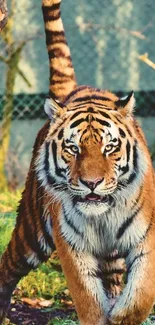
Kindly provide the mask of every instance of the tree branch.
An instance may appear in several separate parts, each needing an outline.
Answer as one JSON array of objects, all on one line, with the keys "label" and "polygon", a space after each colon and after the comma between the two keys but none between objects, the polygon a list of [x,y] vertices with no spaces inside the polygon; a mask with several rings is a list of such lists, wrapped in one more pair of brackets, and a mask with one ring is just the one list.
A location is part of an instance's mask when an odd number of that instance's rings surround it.
[{"label": "tree branch", "polygon": [[17,66],[17,71],[20,76],[21,78],[22,76],[22,78],[28,86],[29,87],[30,87],[31,89],[32,85],[27,78],[22,70],[18,67]]},{"label": "tree branch", "polygon": [[6,1],[8,0],[0,0],[0,31],[4,28],[7,22],[8,12],[7,6],[7,2]]}]

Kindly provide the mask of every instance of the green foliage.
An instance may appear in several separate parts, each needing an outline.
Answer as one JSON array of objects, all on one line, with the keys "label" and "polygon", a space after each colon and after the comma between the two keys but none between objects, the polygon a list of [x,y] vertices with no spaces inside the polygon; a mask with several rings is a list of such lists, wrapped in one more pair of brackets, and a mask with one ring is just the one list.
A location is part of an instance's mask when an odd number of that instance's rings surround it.
[{"label": "green foliage", "polygon": [[1,256],[4,250],[10,239],[13,228],[15,221],[15,213],[13,214],[8,214],[4,216],[5,215],[0,216],[0,256]]},{"label": "green foliage", "polygon": [[154,322],[149,319],[145,321],[142,325],[155,325],[155,322]]},{"label": "green foliage", "polygon": [[[11,192],[7,190],[2,193],[0,193],[0,218],[3,214],[12,213],[14,214],[17,208],[19,200],[20,200],[21,196],[21,192],[22,191],[18,190],[15,192]],[[7,215],[6,216],[7,218]]]},{"label": "green foliage", "polygon": [[61,320],[60,318],[56,318],[54,319],[47,324],[48,325],[77,325],[80,323],[70,320],[71,319],[65,320]]},{"label": "green foliage", "polygon": [[6,191],[0,194],[0,256],[1,256],[4,250],[10,239],[13,228],[14,228],[16,216],[16,211],[15,213],[18,203],[18,202],[21,196],[21,191],[18,190],[17,192],[12,192]]},{"label": "green foliage", "polygon": [[48,299],[52,298],[52,297],[57,295],[63,293],[66,288],[66,282],[63,275],[61,271],[59,272],[55,270],[54,270],[50,259],[47,263],[43,263],[36,271],[32,271],[24,278],[20,281],[19,286],[20,289],[18,297],[41,297]]}]

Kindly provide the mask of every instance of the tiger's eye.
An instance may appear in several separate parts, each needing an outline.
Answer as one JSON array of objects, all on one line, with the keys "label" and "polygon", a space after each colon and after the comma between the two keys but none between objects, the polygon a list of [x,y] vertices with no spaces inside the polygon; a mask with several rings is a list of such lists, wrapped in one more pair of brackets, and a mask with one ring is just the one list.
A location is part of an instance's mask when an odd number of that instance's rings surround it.
[{"label": "tiger's eye", "polygon": [[70,145],[70,149],[74,154],[75,152],[75,154],[79,152],[79,150],[77,146],[73,145],[71,147]]},{"label": "tiger's eye", "polygon": [[105,147],[105,151],[108,152],[112,150],[113,149],[113,145],[108,145]]}]

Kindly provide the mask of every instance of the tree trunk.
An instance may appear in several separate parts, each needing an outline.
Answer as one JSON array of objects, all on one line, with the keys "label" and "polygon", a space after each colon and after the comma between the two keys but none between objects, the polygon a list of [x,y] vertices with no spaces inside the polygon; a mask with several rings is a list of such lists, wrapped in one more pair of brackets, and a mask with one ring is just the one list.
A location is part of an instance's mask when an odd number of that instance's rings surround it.
[{"label": "tree trunk", "polygon": [[12,118],[13,110],[13,95],[15,82],[16,74],[17,76],[18,65],[20,58],[21,53],[23,46],[21,46],[13,53],[12,54],[8,63],[7,68],[6,82],[4,102],[3,115],[2,123],[0,131],[0,192],[2,192],[7,186],[7,179],[5,173],[5,164],[8,152],[10,139],[10,134]]},{"label": "tree trunk", "polygon": [[6,0],[0,0],[0,31],[3,29],[7,22],[8,11],[7,8],[7,4]]}]

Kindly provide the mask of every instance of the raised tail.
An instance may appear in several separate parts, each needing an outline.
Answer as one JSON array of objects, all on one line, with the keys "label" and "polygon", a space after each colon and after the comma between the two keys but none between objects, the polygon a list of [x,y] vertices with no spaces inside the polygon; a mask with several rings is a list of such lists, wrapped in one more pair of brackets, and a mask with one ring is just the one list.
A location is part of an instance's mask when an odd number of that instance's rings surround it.
[{"label": "raised tail", "polygon": [[71,91],[75,89],[77,85],[76,83],[75,74],[72,62],[70,51],[66,39],[63,25],[61,17],[61,13],[60,8],[61,0],[42,0],[42,6],[45,28],[46,38],[46,42],[49,58],[50,72],[50,76],[49,95],[60,100],[62,103],[69,94]]}]

